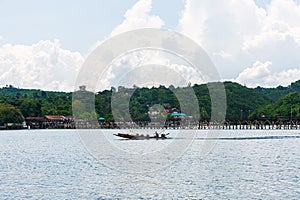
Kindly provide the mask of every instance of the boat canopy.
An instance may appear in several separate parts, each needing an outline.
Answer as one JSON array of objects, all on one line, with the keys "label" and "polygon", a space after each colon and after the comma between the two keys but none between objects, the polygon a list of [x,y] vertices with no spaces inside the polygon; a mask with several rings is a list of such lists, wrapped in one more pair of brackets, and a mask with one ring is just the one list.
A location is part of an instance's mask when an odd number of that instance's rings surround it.
[{"label": "boat canopy", "polygon": [[171,116],[174,117],[182,117],[187,115],[183,113],[172,112],[174,113],[171,113]]}]

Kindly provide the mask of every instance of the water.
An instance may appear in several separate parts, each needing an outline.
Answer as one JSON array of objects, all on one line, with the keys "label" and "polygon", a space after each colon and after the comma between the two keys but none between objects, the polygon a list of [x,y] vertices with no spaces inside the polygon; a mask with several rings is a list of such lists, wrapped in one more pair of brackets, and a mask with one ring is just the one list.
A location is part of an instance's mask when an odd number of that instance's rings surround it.
[{"label": "water", "polygon": [[[103,158],[91,154],[83,144],[76,130],[24,130],[20,131],[0,131],[0,199],[202,199],[300,199],[300,130],[249,130],[245,131],[231,130],[222,131],[220,135],[221,139],[211,138],[207,140],[207,131],[198,131],[194,140],[189,141],[182,153],[175,157],[165,157],[167,162],[157,159],[149,159],[147,165],[153,162],[158,162],[157,166],[163,163],[162,167],[150,172],[146,168],[144,174],[139,171],[135,173],[117,169],[118,164],[129,164],[135,161],[127,157],[123,157],[105,152]],[[121,140],[112,135],[116,130],[106,130],[105,134],[108,140],[113,147],[130,155],[146,155],[160,153],[159,148],[163,149],[175,141],[183,141],[177,144],[185,144],[188,139],[178,135],[178,131],[171,131],[170,135],[174,139],[157,141],[153,140],[133,141]],[[214,145],[207,155],[201,153],[205,144]],[[187,135],[192,131],[183,131]]]}]

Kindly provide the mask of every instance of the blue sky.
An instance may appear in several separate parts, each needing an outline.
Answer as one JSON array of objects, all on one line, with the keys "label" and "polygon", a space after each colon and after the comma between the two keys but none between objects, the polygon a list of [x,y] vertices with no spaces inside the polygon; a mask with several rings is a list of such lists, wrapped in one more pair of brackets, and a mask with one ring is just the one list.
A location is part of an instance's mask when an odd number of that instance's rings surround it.
[{"label": "blue sky", "polygon": [[[88,1],[56,0],[49,1],[29,0],[24,1],[16,0],[0,0],[0,23],[1,25],[0,34],[3,38],[0,44],[10,43],[11,44],[21,44],[30,45],[41,40],[48,40],[59,39],[62,47],[74,51],[78,51],[84,54],[96,41],[100,40],[109,35],[114,28],[123,21],[125,12],[135,4],[138,0],[125,0],[121,2],[118,0],[103,1],[95,0]],[[174,29],[177,25],[180,13],[184,6],[183,0],[154,0],[152,13],[158,13],[161,18],[167,22],[164,28]]]},{"label": "blue sky", "polygon": [[[124,0],[121,4],[119,0],[112,0],[108,1],[102,0],[78,1],[66,0],[62,1],[58,0],[47,1],[33,0],[19,1],[21,0],[0,0],[0,12],[1,34],[3,38],[0,42],[2,45],[6,43],[31,45],[41,40],[50,39],[60,39],[62,47],[74,51],[78,51],[82,53],[86,53],[90,47],[98,40],[102,39],[110,33],[118,24],[122,23],[126,10],[133,6],[139,0]],[[181,12],[184,7],[184,0],[154,0],[152,4],[153,8],[152,13],[157,14],[166,22],[164,28],[171,29],[176,29]],[[266,7],[271,0],[255,0],[258,6]]]},{"label": "blue sky", "polygon": [[24,1],[16,0],[0,0],[0,86],[10,84],[20,87],[71,91],[76,76],[84,60],[94,47],[105,39],[122,32],[145,27],[171,29],[186,35],[199,44],[208,54],[216,66],[222,79],[235,81],[253,88],[258,85],[266,87],[272,87],[280,85],[287,85],[299,79],[300,75],[300,11],[299,0],[215,0],[114,0],[106,1],[102,0],[78,1],[66,0],[62,1],[54,0],[49,1],[29,0]]},{"label": "blue sky", "polygon": [[70,1],[72,0],[60,1],[56,0],[52,1],[45,1],[33,0],[23,1],[9,0],[9,1],[0,1],[0,16],[2,27],[1,33],[4,39],[3,38],[2,44],[6,43],[31,45],[41,40],[50,39],[58,39],[61,41],[62,47],[75,51],[79,51],[83,53],[96,41],[109,34],[114,27],[122,21],[123,15],[128,8],[133,5],[135,1],[125,1],[126,3],[119,4],[117,0],[107,1],[92,1],[88,2],[82,1]]}]

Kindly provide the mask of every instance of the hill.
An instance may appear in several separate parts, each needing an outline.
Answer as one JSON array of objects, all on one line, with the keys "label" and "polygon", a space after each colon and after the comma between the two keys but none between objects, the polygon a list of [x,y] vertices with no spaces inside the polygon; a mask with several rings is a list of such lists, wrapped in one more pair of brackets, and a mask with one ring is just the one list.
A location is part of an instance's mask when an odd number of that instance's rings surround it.
[{"label": "hill", "polygon": [[72,93],[46,91],[31,89],[22,89],[16,88],[11,85],[0,89],[0,104],[8,104],[14,106],[20,110],[24,117],[32,116],[33,117],[49,115],[63,115],[68,116],[72,115],[71,103],[72,101]]},{"label": "hill", "polygon": [[297,81],[290,84],[292,85],[286,86],[288,87],[279,86],[275,88],[267,88],[259,87],[255,88],[256,91],[270,99],[274,100],[272,101],[276,101],[278,100],[282,97],[292,92],[300,92],[300,80]]},{"label": "hill", "polygon": [[[185,102],[186,114],[191,116],[195,115],[195,110],[199,110],[201,117],[209,117],[211,112],[211,101],[207,84],[197,85],[184,87],[164,86],[148,88],[126,88],[121,86],[117,88],[112,88],[109,90],[100,91],[95,94],[87,91],[79,91],[75,92],[76,96],[86,93],[95,97],[95,109],[97,117],[104,117],[109,120],[113,120],[113,117],[121,119],[127,108],[126,102],[129,102],[129,109],[130,117],[137,121],[142,120],[148,121],[150,118],[148,114],[152,107],[160,105],[160,108],[170,113],[176,111],[181,112],[180,104],[174,92],[184,95],[188,90],[193,89],[196,95],[200,109],[194,109],[193,99],[187,96]],[[264,88],[260,87],[254,88],[248,88],[237,83],[231,82],[224,82],[227,99],[227,109],[226,118],[246,118],[250,116],[260,116],[263,114],[270,116],[283,115],[290,115],[290,109],[295,115],[299,115],[300,85],[300,80],[286,87],[279,86],[276,88]],[[5,105],[9,104],[20,110],[24,117],[32,116],[59,115],[72,116],[72,93],[36,90],[32,89],[21,89],[10,86],[0,88],[0,104]],[[81,100],[74,101],[77,111],[76,117],[82,118],[87,118],[89,113],[84,113],[85,110],[94,106],[87,103],[89,101]],[[118,111],[113,114],[111,108],[112,102]],[[208,83],[213,85],[215,83]]]},{"label": "hill", "polygon": [[227,117],[230,118],[244,118],[248,117],[253,114],[250,114],[255,111],[261,107],[271,103],[272,101],[273,100],[269,96],[257,91],[256,89],[248,88],[237,83],[230,82],[226,82],[224,83],[225,87],[227,96]]},{"label": "hill", "polygon": [[289,116],[291,117],[296,116],[300,116],[300,92],[292,92],[282,97],[277,101],[273,103],[267,105],[260,108],[253,113],[253,116],[258,117],[263,116],[270,117]]}]

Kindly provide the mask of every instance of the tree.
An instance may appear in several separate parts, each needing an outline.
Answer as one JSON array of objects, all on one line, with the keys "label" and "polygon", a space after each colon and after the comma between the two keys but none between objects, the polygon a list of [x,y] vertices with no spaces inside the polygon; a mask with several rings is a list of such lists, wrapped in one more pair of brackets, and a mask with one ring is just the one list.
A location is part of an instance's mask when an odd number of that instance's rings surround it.
[{"label": "tree", "polygon": [[24,118],[20,110],[13,106],[9,104],[0,104],[0,125],[2,126],[8,123],[20,123],[24,122]]},{"label": "tree", "polygon": [[41,105],[40,101],[32,98],[27,98],[21,103],[20,107],[19,107],[22,113],[25,117],[34,117],[41,116]]},{"label": "tree", "polygon": [[253,114],[253,115],[258,117],[264,115],[268,117],[288,116],[299,116],[300,102],[300,93],[298,92],[292,92],[287,95],[282,97],[277,101],[273,103],[267,105],[260,108],[256,111]]}]

